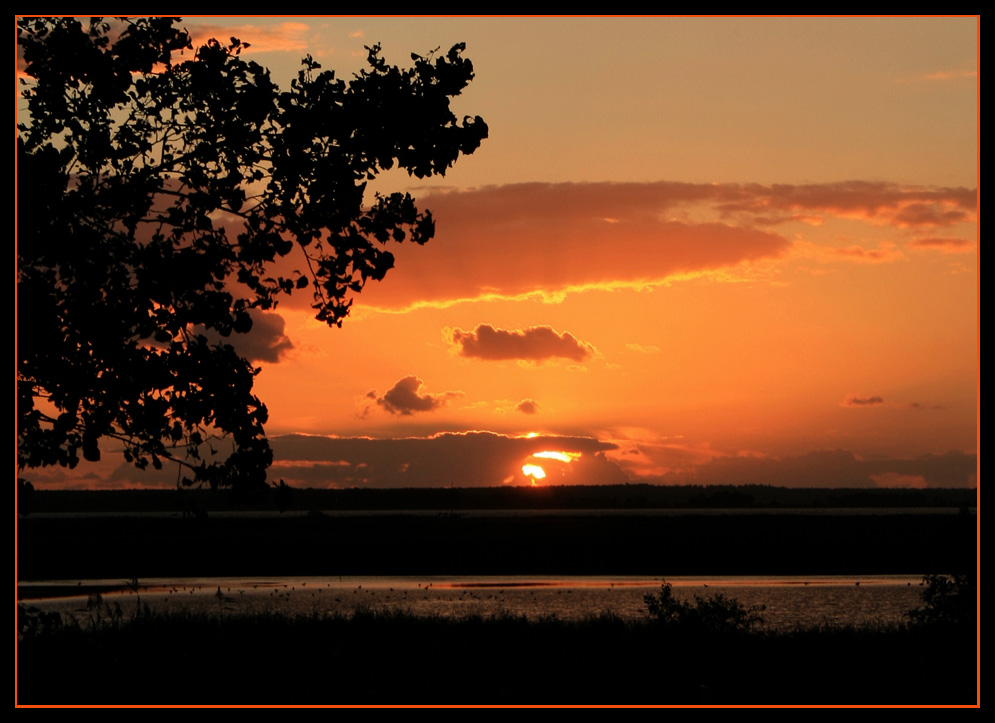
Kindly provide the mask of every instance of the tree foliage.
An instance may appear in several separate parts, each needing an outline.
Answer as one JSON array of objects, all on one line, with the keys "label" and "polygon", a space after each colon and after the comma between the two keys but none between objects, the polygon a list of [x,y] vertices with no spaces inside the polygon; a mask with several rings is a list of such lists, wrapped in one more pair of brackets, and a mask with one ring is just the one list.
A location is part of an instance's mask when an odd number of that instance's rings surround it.
[{"label": "tree foliage", "polygon": [[386,64],[378,45],[368,48],[368,68],[344,81],[307,56],[289,90],[279,90],[264,67],[241,56],[247,43],[211,41],[196,50],[176,18],[117,19],[19,18],[16,26],[23,67],[17,146],[17,344],[18,465],[29,467],[99,459],[101,437],[121,440],[126,458],[142,468],[175,459],[185,465],[187,483],[262,485],[272,455],[263,433],[267,409],[251,392],[257,370],[225,341],[252,328],[253,314],[276,306],[281,295],[309,293],[317,319],[340,326],[357,292],[370,280],[381,280],[394,263],[387,242],[427,242],[435,231],[432,217],[403,192],[366,198],[367,182],[396,165],[419,178],[445,173],[461,154],[473,153],[488,133],[481,117],[456,119],[449,106],[474,76],[461,43],[442,55],[416,56],[408,70]]}]

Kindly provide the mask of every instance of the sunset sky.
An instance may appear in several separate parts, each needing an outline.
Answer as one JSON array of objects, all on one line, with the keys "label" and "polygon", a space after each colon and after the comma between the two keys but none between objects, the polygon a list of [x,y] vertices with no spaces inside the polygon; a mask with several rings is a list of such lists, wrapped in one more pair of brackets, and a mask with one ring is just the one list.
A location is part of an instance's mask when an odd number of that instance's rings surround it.
[{"label": "sunset sky", "polygon": [[[426,246],[395,245],[396,267],[361,293],[340,330],[313,320],[306,292],[289,298],[258,321],[240,348],[262,368],[254,389],[269,408],[268,433],[277,458],[269,477],[297,486],[409,486],[529,484],[523,465],[542,466],[547,483],[756,483],[805,486],[961,486],[976,483],[978,372],[979,19],[975,18],[348,18],[186,18],[183,24],[197,41],[235,36],[252,45],[246,52],[286,88],[306,53],[345,79],[364,66],[366,45],[380,43],[386,61],[407,66],[411,56],[464,42],[477,76],[453,107],[457,116],[482,115],[490,137],[445,176],[421,181],[402,172],[387,172],[368,191],[410,191],[436,218],[437,234]],[[176,470],[141,474],[108,449],[101,463],[31,471],[41,486],[175,485]]]}]

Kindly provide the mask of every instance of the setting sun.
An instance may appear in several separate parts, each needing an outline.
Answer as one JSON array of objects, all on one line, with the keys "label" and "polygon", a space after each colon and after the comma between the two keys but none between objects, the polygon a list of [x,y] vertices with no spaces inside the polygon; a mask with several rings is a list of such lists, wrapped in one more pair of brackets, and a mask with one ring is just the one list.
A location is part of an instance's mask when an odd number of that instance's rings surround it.
[{"label": "setting sun", "polygon": [[536,479],[543,479],[547,476],[544,470],[541,466],[535,465],[527,464],[522,467],[523,474],[530,478],[532,484],[534,487]]}]

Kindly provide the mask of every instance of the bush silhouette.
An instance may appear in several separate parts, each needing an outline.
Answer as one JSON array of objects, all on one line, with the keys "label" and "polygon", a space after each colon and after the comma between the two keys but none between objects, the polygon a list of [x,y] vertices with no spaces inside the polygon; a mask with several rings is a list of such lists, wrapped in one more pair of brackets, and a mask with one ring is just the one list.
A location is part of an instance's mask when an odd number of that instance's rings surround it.
[{"label": "bush silhouette", "polygon": [[664,581],[658,594],[648,594],[644,596],[649,615],[664,626],[685,632],[731,633],[747,631],[763,622],[762,613],[766,606],[745,606],[738,601],[721,594],[705,597],[695,595],[692,602],[680,601],[674,596],[671,583]]},{"label": "bush silhouette", "polygon": [[907,616],[913,625],[939,625],[974,626],[977,618],[977,585],[975,576],[966,574],[949,575],[926,575],[923,579],[924,588],[922,595],[923,606],[910,611]]}]

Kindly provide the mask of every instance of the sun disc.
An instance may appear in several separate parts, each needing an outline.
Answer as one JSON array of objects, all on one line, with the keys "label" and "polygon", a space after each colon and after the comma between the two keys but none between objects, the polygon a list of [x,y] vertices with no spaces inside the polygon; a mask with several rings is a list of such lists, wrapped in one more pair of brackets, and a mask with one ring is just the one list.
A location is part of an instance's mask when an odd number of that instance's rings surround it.
[{"label": "sun disc", "polygon": [[526,464],[521,468],[524,474],[535,479],[542,479],[546,477],[546,474],[542,466]]}]

